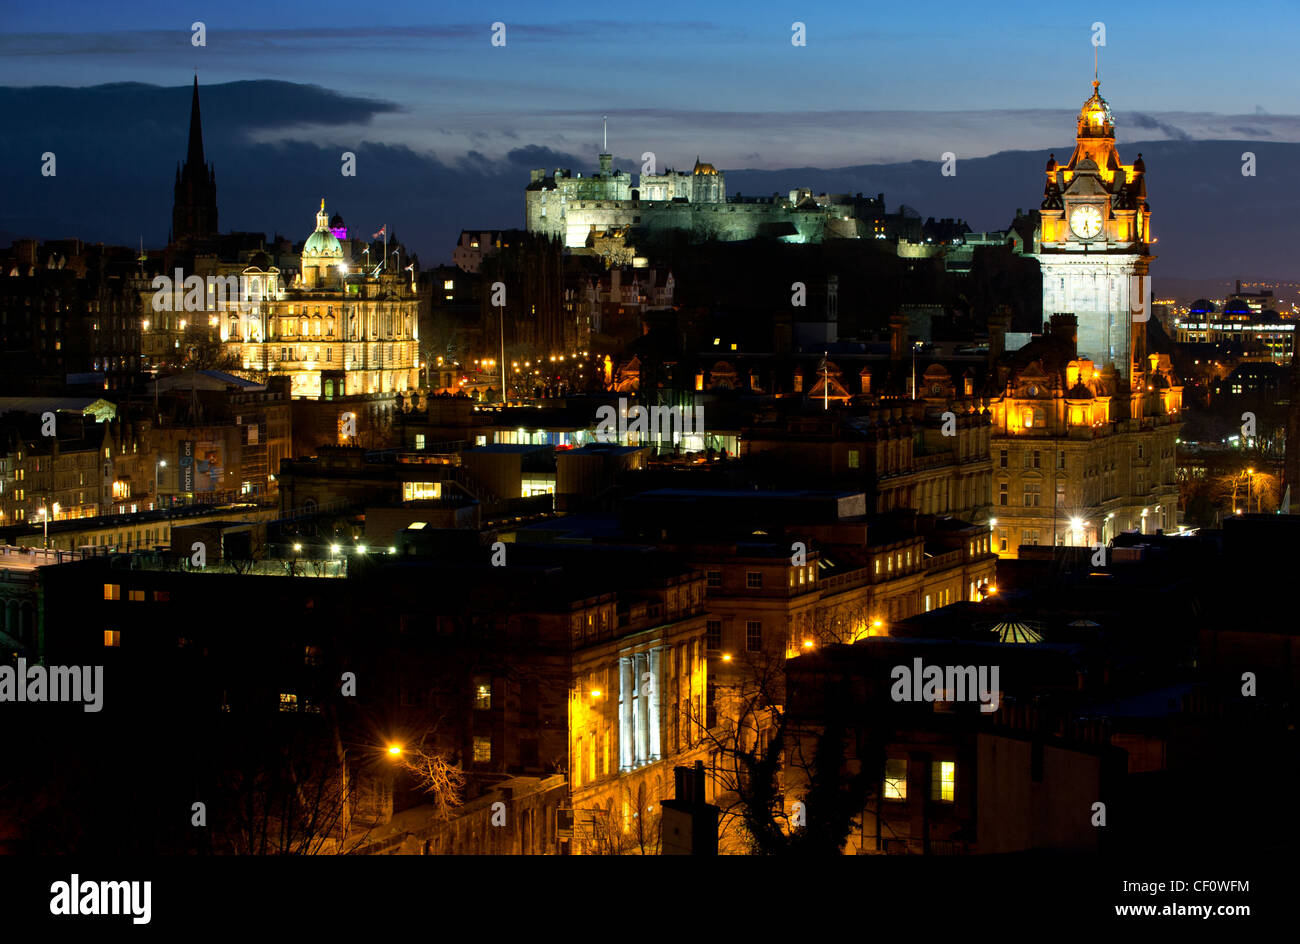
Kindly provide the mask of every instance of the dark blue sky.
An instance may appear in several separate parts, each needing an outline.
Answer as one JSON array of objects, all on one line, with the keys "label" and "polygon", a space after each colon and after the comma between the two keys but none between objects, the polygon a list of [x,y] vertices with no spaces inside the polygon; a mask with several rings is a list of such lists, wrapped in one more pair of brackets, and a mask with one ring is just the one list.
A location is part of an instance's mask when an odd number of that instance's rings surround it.
[{"label": "dark blue sky", "polygon": [[[1105,23],[1101,88],[1116,113],[1121,154],[1131,161],[1139,142],[1168,142],[1173,162],[1182,143],[1216,140],[1283,149],[1244,186],[1232,147],[1184,155],[1188,166],[1149,166],[1155,211],[1190,210],[1209,197],[1242,216],[1224,223],[1258,235],[1286,194],[1270,197],[1285,155],[1300,154],[1300,98],[1293,47],[1300,21],[1296,0],[1229,7],[1207,2],[1094,3],[1085,8],[1025,2],[912,4],[723,2],[630,4],[498,2],[485,6],[392,0],[371,4],[325,0],[303,5],[235,0],[198,4],[47,0],[6,7],[0,38],[0,197],[0,238],[14,234],[157,242],[166,237],[172,171],[182,157],[189,82],[198,69],[210,159],[216,161],[222,226],[303,236],[321,195],[366,227],[389,221],[433,261],[446,256],[458,228],[521,225],[523,188],[531,165],[593,170],[603,115],[610,116],[610,149],[623,169],[639,171],[643,152],[655,152],[658,166],[689,167],[697,155],[729,171],[730,189],[773,191],[799,185],[886,192],[891,208],[903,199],[927,215],[965,215],[976,228],[1004,227],[1016,207],[1037,205],[1040,163],[1048,149],[1069,151],[1077,109],[1091,92],[1093,22]],[[934,170],[944,151],[968,160],[1019,149],[996,194],[967,174],[940,180]],[[1214,252],[1181,253],[1177,233],[1161,232],[1167,268],[1196,271]],[[61,179],[21,183],[54,144],[60,148]],[[742,169],[859,168],[848,174],[743,175]],[[879,180],[860,166],[926,161],[906,180],[882,167]],[[341,181],[337,155],[358,152],[358,179]],[[491,46],[491,23],[506,23],[506,47]],[[790,44],[792,22],[806,24],[807,46]],[[195,19],[208,28],[205,48],[189,41]],[[112,83],[144,83],[123,89],[78,89]]]},{"label": "dark blue sky", "polygon": [[[627,155],[654,150],[665,163],[683,164],[700,152],[725,167],[841,166],[866,162],[936,158],[944,150],[967,156],[1055,144],[1060,113],[1076,109],[1090,91],[1093,21],[1106,23],[1106,46],[1100,50],[1103,90],[1133,140],[1123,117],[1138,112],[1175,125],[1194,138],[1231,136],[1231,125],[1214,116],[1296,112],[1295,36],[1300,35],[1300,3],[1276,0],[1239,5],[1179,0],[1075,6],[1037,2],[781,3],[741,1],[635,4],[499,2],[481,6],[410,0],[321,0],[308,4],[239,0],[197,4],[46,0],[8,6],[0,44],[0,85],[84,85],[130,81],[175,86],[197,68],[204,85],[259,78],[318,84],[337,91],[396,102],[403,111],[376,118],[368,130],[390,144],[407,144],[447,159],[473,149],[493,157],[526,143],[582,154],[598,148],[601,114],[611,115],[611,144]],[[1273,140],[1300,140],[1295,121],[1276,122]],[[190,24],[199,19],[208,27],[206,48],[190,45]],[[506,47],[490,46],[490,23],[506,23]],[[791,22],[806,23],[807,47],[791,46]],[[312,116],[285,116],[286,125]]]}]

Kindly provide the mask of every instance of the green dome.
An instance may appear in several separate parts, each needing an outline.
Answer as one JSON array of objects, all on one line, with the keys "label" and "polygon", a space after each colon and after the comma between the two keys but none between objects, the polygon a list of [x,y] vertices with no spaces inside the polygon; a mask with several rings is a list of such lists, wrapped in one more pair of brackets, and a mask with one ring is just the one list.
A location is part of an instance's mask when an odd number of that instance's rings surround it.
[{"label": "green dome", "polygon": [[317,230],[308,237],[304,247],[303,254],[309,256],[342,256],[342,248],[338,239],[328,231]]},{"label": "green dome", "polygon": [[303,257],[328,257],[341,258],[343,253],[342,247],[339,241],[330,230],[329,217],[325,210],[325,203],[323,197],[317,215],[317,228],[307,239],[304,245]]}]

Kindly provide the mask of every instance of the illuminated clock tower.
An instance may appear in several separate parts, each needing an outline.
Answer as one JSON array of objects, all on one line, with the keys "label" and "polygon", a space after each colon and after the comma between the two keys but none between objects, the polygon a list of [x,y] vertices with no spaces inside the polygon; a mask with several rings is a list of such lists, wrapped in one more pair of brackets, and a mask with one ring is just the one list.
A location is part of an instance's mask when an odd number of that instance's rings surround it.
[{"label": "illuminated clock tower", "polygon": [[1078,119],[1076,146],[1067,164],[1058,165],[1053,154],[1047,163],[1038,258],[1043,280],[1043,314],[1075,313],[1078,325],[1078,357],[1090,359],[1101,368],[1110,363],[1126,380],[1141,382],[1145,355],[1145,324],[1149,313],[1150,213],[1146,198],[1145,167],[1140,154],[1132,165],[1123,165],[1116,149],[1112,114],[1094,79],[1092,96],[1084,103]]}]

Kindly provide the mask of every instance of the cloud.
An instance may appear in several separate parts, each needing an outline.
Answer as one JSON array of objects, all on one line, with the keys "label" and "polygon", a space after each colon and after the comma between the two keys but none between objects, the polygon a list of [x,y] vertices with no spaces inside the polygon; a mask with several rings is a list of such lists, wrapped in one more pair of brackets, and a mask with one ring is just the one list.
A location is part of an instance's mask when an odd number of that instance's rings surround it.
[{"label": "cloud", "polygon": [[543,167],[552,168],[563,166],[573,166],[579,162],[573,154],[535,145],[530,145],[510,150],[505,156],[507,163],[517,167],[525,167],[530,169]]},{"label": "cloud", "polygon": [[1177,140],[1191,140],[1191,136],[1180,128],[1143,113],[1133,112],[1128,117],[1135,127],[1145,130],[1158,130],[1167,137]]},{"label": "cloud", "polygon": [[[428,264],[446,259],[461,228],[505,228],[523,225],[524,189],[533,168],[592,170],[599,145],[599,115],[573,109],[526,120],[491,118],[495,132],[455,115],[405,140],[391,134],[394,125],[418,124],[390,102],[343,96],[323,88],[279,82],[248,82],[202,88],[206,156],[215,166],[221,228],[304,238],[311,231],[319,198],[359,231],[372,232],[385,222]],[[962,216],[976,229],[1004,228],[1017,208],[1033,208],[1040,200],[1045,152],[1069,153],[1074,115],[1062,111],[929,114],[897,112],[741,113],[655,110],[653,121],[633,112],[611,117],[611,144],[621,168],[639,173],[642,150],[655,150],[659,167],[690,168],[696,154],[725,170],[730,192],[771,193],[806,185],[815,191],[883,193],[891,210],[905,202],[925,216]],[[126,245],[163,245],[168,235],[175,168],[185,156],[190,89],[120,84],[87,88],[0,88],[0,176],[8,185],[0,210],[0,233],[41,238],[70,237]],[[1290,222],[1282,211],[1300,161],[1300,121],[1293,116],[1141,115],[1120,120],[1124,158],[1143,150],[1160,244],[1161,272],[1289,272]],[[358,163],[355,179],[340,176],[338,136],[347,136]],[[1242,137],[1259,156],[1260,177],[1240,177]],[[958,153],[958,176],[944,179],[936,170],[943,150]],[[49,149],[58,153],[58,177],[41,178],[38,156]],[[564,132],[575,127],[593,129],[589,135]]]},{"label": "cloud", "polygon": [[[158,137],[172,130],[183,140],[187,135],[192,89],[188,86],[168,88],[138,83],[117,83],[83,88],[41,86],[22,88],[0,87],[0,126],[34,136],[107,134],[113,137],[140,134]],[[231,132],[244,136],[263,129],[287,130],[310,123],[319,126],[366,125],[377,116],[402,111],[396,103],[344,95],[319,86],[266,80],[237,82],[200,87],[201,108],[206,138]]]}]

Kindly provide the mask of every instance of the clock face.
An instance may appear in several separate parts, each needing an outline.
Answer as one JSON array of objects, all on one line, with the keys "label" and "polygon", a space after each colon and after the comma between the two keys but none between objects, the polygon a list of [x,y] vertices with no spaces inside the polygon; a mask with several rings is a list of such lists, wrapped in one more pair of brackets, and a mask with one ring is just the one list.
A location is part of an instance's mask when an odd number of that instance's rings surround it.
[{"label": "clock face", "polygon": [[1074,209],[1070,216],[1070,226],[1075,235],[1082,239],[1090,239],[1096,236],[1101,232],[1103,224],[1103,218],[1101,210],[1096,205],[1086,204]]}]

